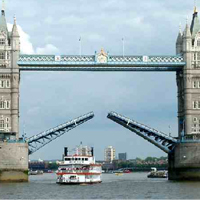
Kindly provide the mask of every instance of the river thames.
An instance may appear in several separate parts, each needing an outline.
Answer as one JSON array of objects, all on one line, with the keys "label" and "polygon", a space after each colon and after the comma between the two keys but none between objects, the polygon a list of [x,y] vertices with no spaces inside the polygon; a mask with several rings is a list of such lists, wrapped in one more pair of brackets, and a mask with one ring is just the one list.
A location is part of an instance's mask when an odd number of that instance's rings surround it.
[{"label": "river thames", "polygon": [[56,174],[47,174],[32,176],[31,175],[29,183],[8,183],[0,184],[0,199],[200,199],[200,182],[185,182],[169,181],[166,179],[147,179],[147,173],[132,173],[130,174],[125,174],[121,176],[117,176],[114,174],[102,174],[102,181],[104,181],[100,184],[80,186],[81,185],[60,185],[56,184]]}]

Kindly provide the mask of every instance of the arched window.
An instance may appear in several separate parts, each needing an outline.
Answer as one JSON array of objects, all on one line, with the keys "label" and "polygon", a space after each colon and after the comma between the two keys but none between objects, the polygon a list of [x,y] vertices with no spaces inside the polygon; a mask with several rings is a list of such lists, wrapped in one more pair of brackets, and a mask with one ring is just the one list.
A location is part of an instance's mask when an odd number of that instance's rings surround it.
[{"label": "arched window", "polygon": [[193,81],[193,88],[197,88],[197,82],[195,81]]},{"label": "arched window", "polygon": [[6,109],[10,109],[10,101],[6,101]]},{"label": "arched window", "polygon": [[0,60],[5,59],[5,52],[0,52]]},{"label": "arched window", "polygon": [[0,38],[0,45],[5,45],[5,39],[4,38]]},{"label": "arched window", "polygon": [[4,88],[4,80],[0,80],[0,88]]},{"label": "arched window", "polygon": [[198,39],[197,42],[197,46],[200,47],[200,39]]},{"label": "arched window", "polygon": [[6,80],[6,87],[9,88],[10,88],[10,80]]},{"label": "arched window", "polygon": [[0,130],[4,129],[5,125],[4,120],[2,118],[0,121]]},{"label": "arched window", "polygon": [[5,100],[1,99],[0,102],[0,109],[10,109],[11,105],[11,104],[10,100]]},{"label": "arched window", "polygon": [[0,109],[4,109],[4,101],[2,99],[0,102]]}]

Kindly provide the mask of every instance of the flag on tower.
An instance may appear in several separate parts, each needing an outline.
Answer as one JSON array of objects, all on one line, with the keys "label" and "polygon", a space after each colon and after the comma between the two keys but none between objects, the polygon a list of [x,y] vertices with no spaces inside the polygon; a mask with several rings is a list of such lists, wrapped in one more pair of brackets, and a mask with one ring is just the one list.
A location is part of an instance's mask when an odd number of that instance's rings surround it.
[{"label": "flag on tower", "polygon": [[81,37],[80,35],[79,42],[80,42],[79,49],[79,53],[81,57],[82,54],[82,46],[81,41]]},{"label": "flag on tower", "polygon": [[124,38],[122,38],[122,46],[123,56],[124,58]]}]

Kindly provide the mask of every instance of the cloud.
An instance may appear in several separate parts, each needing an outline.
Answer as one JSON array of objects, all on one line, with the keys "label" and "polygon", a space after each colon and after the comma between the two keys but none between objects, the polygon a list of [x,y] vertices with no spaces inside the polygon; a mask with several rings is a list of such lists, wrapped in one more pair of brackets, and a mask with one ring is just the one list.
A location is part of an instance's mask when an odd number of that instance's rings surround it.
[{"label": "cloud", "polygon": [[[22,26],[17,25],[19,34],[20,35],[21,51],[22,54],[34,54],[34,51],[33,46],[30,40],[30,36],[26,33],[25,33],[21,27]],[[12,31],[12,27],[13,25],[9,23],[7,24],[8,26],[8,30],[11,31]]]},{"label": "cloud", "polygon": [[46,47],[40,47],[36,48],[36,54],[58,54],[59,53],[59,49],[53,45],[52,44],[48,44],[46,45],[44,46]]},{"label": "cloud", "polygon": [[[35,51],[31,42],[30,37],[26,32],[24,32],[21,26],[17,25],[18,31],[20,36],[21,50],[21,54],[55,54],[59,53],[59,49],[55,46],[52,44],[47,44],[43,47],[37,47]],[[7,24],[9,32],[13,31],[12,30],[13,25],[9,23]]]}]

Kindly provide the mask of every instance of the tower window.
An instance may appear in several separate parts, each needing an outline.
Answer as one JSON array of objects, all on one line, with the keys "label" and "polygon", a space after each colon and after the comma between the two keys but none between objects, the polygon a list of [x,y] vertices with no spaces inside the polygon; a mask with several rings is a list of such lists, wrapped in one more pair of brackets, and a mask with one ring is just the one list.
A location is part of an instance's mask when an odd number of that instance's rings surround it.
[{"label": "tower window", "polygon": [[10,52],[7,52],[7,59],[10,59]]},{"label": "tower window", "polygon": [[0,129],[4,129],[5,124],[4,121],[5,120],[0,120]]},{"label": "tower window", "polygon": [[6,87],[9,88],[10,88],[10,80],[6,80]]},{"label": "tower window", "polygon": [[193,88],[197,88],[197,82],[195,81],[193,81]]},{"label": "tower window", "polygon": [[10,101],[7,101],[6,104],[6,109],[10,109]]},{"label": "tower window", "polygon": [[0,39],[0,45],[5,45],[5,39],[1,38]]},{"label": "tower window", "polygon": [[197,118],[195,116],[193,119],[194,122],[197,122]]},{"label": "tower window", "polygon": [[4,101],[0,101],[0,109],[3,109],[4,107]]},{"label": "tower window", "polygon": [[0,80],[0,88],[4,88],[4,80]]},{"label": "tower window", "polygon": [[197,42],[197,46],[200,46],[200,39],[198,39]]},{"label": "tower window", "polygon": [[196,53],[194,53],[194,59],[196,62]]},{"label": "tower window", "polygon": [[0,60],[5,59],[5,54],[6,53],[2,52],[0,54]]},{"label": "tower window", "polygon": [[0,103],[0,109],[10,109],[11,105],[11,102],[7,100],[1,100]]},{"label": "tower window", "polygon": [[200,101],[193,101],[193,109],[200,109]]},{"label": "tower window", "polygon": [[0,88],[10,88],[11,84],[9,79],[5,80],[0,80]]},{"label": "tower window", "polygon": [[200,53],[197,53],[197,59],[199,62],[200,58]]}]

